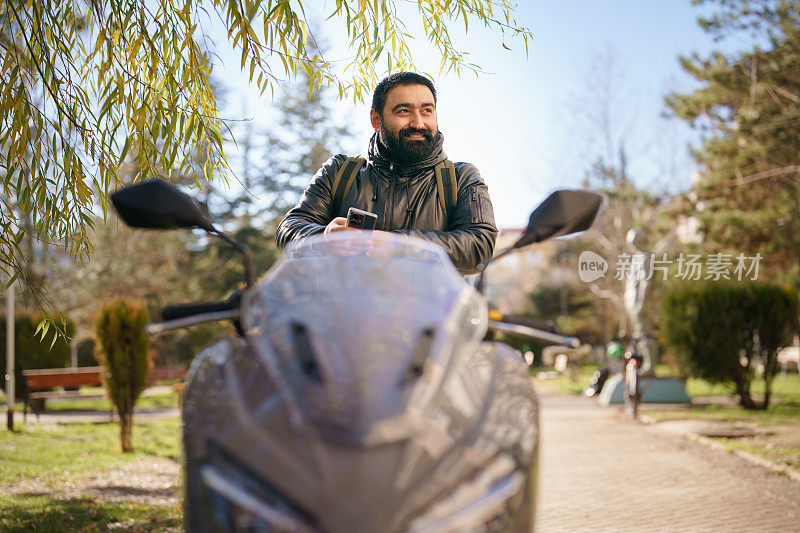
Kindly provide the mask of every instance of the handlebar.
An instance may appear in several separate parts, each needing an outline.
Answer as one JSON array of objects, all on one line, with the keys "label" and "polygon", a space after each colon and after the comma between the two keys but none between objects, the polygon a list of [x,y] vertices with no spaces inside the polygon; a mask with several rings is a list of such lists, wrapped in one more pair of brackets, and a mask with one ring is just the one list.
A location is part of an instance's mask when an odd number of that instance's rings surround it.
[{"label": "handlebar", "polygon": [[[171,330],[199,324],[224,320],[233,320],[235,325],[238,324],[239,314],[239,309],[232,309],[234,310],[203,313],[158,323],[151,323],[146,326],[145,330],[148,335],[153,335]],[[237,325],[237,331],[239,330]]]},{"label": "handlebar", "polygon": [[225,301],[208,302],[181,304],[165,306],[161,312],[162,320],[167,321],[175,320],[201,314],[229,311],[237,309],[241,303],[241,291],[236,291]]},{"label": "handlebar", "polygon": [[164,321],[170,321],[195,315],[209,313],[233,310],[238,307],[238,301],[235,305],[228,301],[222,301],[220,302],[210,302],[183,304],[165,306],[161,312],[161,316]]},{"label": "handlebar", "polygon": [[[548,326],[538,326],[538,323],[542,323],[545,321],[537,321],[524,317],[520,317],[512,315],[505,315],[496,309],[490,309],[488,313],[489,322],[488,327],[493,330],[524,336],[553,345],[561,345],[576,348],[581,344],[578,338],[564,336],[540,328]],[[537,327],[533,327],[529,322],[533,322]]]},{"label": "handlebar", "polygon": [[146,332],[151,335],[170,330],[203,323],[224,320],[232,320],[238,332],[242,334],[239,322],[241,299],[242,295],[241,291],[236,291],[226,301],[207,302],[183,304],[165,306],[161,312],[163,322],[147,324]]},{"label": "handlebar", "polygon": [[562,345],[576,348],[580,345],[580,341],[574,337],[568,337],[541,330],[527,326],[489,320],[488,325],[490,329],[524,336],[556,345]]}]

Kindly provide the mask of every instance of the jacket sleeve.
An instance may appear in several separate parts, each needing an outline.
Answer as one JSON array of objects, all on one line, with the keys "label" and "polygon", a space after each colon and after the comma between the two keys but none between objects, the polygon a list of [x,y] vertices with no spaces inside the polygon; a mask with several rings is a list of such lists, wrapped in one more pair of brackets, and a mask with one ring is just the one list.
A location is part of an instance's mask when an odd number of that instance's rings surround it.
[{"label": "jacket sleeve", "polygon": [[479,265],[491,259],[497,234],[492,207],[487,187],[475,166],[464,163],[456,163],[458,189],[457,202],[454,212],[450,219],[451,223],[447,231],[398,230],[398,232],[421,238],[440,245],[444,248],[458,270],[463,275],[479,273]]},{"label": "jacket sleeve", "polygon": [[276,244],[280,250],[290,241],[317,234],[322,233],[327,225],[333,218],[332,184],[337,170],[346,157],[340,154],[328,159],[312,178],[298,202],[284,217],[278,227],[276,234]]}]

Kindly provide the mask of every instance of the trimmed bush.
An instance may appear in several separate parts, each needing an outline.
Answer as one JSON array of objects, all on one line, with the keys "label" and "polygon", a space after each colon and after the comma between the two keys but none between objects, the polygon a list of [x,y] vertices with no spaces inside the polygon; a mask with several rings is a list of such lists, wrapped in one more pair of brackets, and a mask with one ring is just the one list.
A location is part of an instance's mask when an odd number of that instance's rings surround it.
[{"label": "trimmed bush", "polygon": [[96,321],[98,345],[97,357],[104,369],[104,379],[107,393],[119,416],[122,452],[132,452],[133,409],[136,401],[146,386],[149,371],[148,348],[148,339],[144,330],[148,320],[145,308],[141,305],[118,300],[102,308]]},{"label": "trimmed bush", "polygon": [[[766,283],[715,282],[688,282],[673,284],[666,288],[662,302],[662,323],[664,340],[674,349],[677,360],[687,375],[705,379],[713,383],[733,382],[740,397],[740,404],[747,408],[767,408],[769,404],[772,380],[776,370],[777,351],[791,342],[792,336],[797,329],[798,313],[797,292]],[[764,364],[765,395],[763,404],[755,404],[750,395],[750,385],[754,377],[757,360]]]},{"label": "trimmed bush", "polygon": [[78,342],[77,347],[77,362],[79,367],[85,367],[98,366],[99,364],[95,357],[95,342],[94,338],[87,338]]},{"label": "trimmed bush", "polygon": [[[26,385],[22,374],[23,370],[50,368],[61,368],[69,366],[70,358],[70,348],[69,341],[60,336],[53,345],[55,330],[51,325],[43,340],[41,336],[35,334],[37,327],[43,316],[18,311],[15,315],[15,354],[16,398],[21,399],[25,397]],[[6,314],[0,314],[0,365],[1,373],[5,375],[6,363]],[[58,325],[65,330],[68,337],[73,336],[75,328],[73,323],[68,318],[64,324]]]}]

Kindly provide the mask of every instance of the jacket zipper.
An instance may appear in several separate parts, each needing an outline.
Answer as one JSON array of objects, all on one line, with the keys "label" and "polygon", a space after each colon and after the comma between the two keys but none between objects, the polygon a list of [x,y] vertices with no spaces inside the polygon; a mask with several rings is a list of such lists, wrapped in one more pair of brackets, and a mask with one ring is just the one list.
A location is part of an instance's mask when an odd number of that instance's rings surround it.
[{"label": "jacket zipper", "polygon": [[478,223],[482,218],[482,205],[478,197],[477,187],[473,186],[471,192],[471,197],[473,208],[471,215],[471,223]]},{"label": "jacket zipper", "polygon": [[393,212],[393,204],[394,184],[394,180],[392,179],[394,168],[393,162],[389,167],[390,172],[389,181],[389,193],[386,204],[384,210],[384,231],[391,231],[391,223],[392,221],[391,216]]}]

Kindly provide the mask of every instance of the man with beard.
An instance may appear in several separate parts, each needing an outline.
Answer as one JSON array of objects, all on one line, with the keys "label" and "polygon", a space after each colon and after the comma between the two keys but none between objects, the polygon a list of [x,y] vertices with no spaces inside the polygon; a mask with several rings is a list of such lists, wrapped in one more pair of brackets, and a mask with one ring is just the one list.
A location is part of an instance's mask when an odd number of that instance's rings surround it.
[{"label": "man with beard", "polygon": [[[449,163],[443,149],[443,136],[437,125],[435,87],[428,78],[412,72],[399,72],[389,76],[379,83],[374,92],[370,117],[374,133],[370,141],[367,154],[358,159],[339,154],[328,160],[312,179],[297,205],[287,213],[277,229],[276,242],[281,248],[289,241],[311,235],[353,229],[346,226],[347,210],[352,207],[375,213],[377,217],[375,229],[414,236],[433,242],[443,247],[458,270],[464,275],[476,273],[491,257],[497,232],[487,188],[476,168],[468,163]],[[347,165],[356,172],[347,190],[338,185],[344,171],[343,163],[357,160],[360,169]],[[444,199],[453,187],[446,172],[454,172],[455,190],[449,202]],[[439,169],[439,184],[434,169]]]}]

